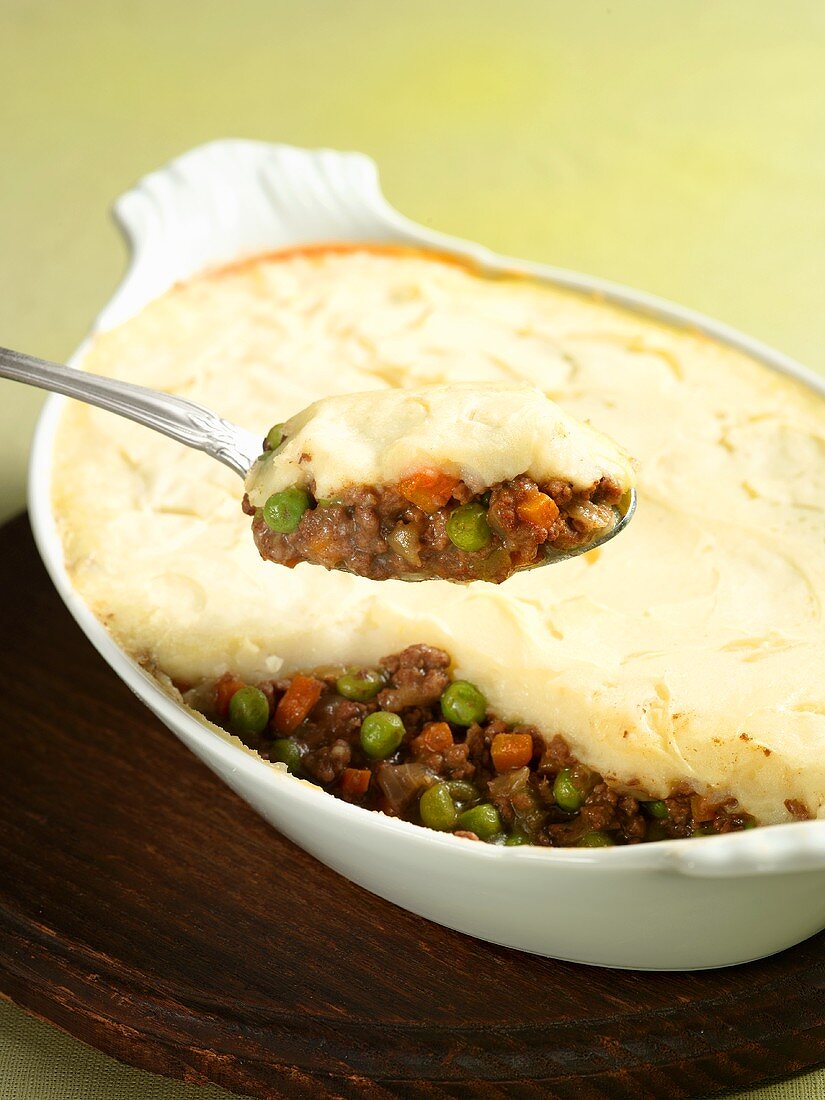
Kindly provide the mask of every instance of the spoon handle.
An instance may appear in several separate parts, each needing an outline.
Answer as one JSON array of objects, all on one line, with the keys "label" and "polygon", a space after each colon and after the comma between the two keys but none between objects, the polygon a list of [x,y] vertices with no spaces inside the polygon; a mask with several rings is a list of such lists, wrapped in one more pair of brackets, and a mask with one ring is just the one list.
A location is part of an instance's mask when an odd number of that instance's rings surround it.
[{"label": "spoon handle", "polygon": [[205,452],[244,477],[263,447],[260,438],[199,405],[177,396],[60,365],[0,346],[0,376],[68,396],[117,414],[162,433],[187,446]]}]

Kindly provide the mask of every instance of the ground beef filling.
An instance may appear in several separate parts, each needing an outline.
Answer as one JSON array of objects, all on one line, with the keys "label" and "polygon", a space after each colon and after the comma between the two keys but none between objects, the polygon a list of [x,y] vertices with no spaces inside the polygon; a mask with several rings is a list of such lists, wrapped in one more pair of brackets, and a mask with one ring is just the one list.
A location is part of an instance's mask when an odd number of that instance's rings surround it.
[{"label": "ground beef filling", "polygon": [[712,800],[684,787],[659,800],[616,787],[575,757],[560,732],[546,738],[535,727],[505,722],[488,711],[485,699],[474,685],[452,678],[448,653],[426,645],[415,645],[381,660],[378,667],[321,671],[250,685],[228,674],[211,687],[196,689],[188,699],[215,721],[235,733],[266,759],[284,762],[293,773],[318,783],[338,798],[428,827],[491,843],[589,847],[619,845],[728,832],[753,827],[757,822],[730,798]]},{"label": "ground beef filling", "polygon": [[[348,488],[331,500],[320,500],[304,492],[305,507],[291,530],[273,529],[291,526],[269,504],[286,494],[274,494],[263,508],[254,508],[245,496],[244,511],[253,516],[253,535],[262,558],[292,567],[302,560],[374,579],[433,577],[459,582],[478,580],[501,582],[518,570],[539,563],[548,552],[569,551],[588,544],[615,524],[622,489],[610,479],[604,477],[584,490],[577,490],[561,479],[539,484],[525,475],[497,484],[482,494],[474,494],[463,482],[436,471],[423,471],[392,486],[357,485]],[[295,499],[300,490],[287,490]]]}]

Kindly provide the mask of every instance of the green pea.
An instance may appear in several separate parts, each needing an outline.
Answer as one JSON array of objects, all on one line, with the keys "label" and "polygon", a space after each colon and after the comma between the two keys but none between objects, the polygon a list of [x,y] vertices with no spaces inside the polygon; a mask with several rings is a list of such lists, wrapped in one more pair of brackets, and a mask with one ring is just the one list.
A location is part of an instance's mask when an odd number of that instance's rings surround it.
[{"label": "green pea", "polygon": [[458,823],[462,829],[474,833],[482,840],[489,840],[504,830],[498,810],[491,803],[483,803],[461,813],[458,818]]},{"label": "green pea", "polygon": [[284,439],[283,424],[275,424],[269,431],[265,439],[267,450],[271,452],[276,450],[280,446]]},{"label": "green pea", "polygon": [[451,780],[447,782],[447,786],[454,801],[460,804],[465,804],[477,802],[480,796],[476,787],[471,783],[465,780]]},{"label": "green pea", "polygon": [[486,715],[487,705],[486,699],[474,685],[466,681],[458,680],[449,684],[441,696],[440,705],[443,716],[450,722],[456,725],[468,727],[474,723],[481,722]]},{"label": "green pea", "polygon": [[746,830],[752,829],[757,827],[757,821],[752,818],[748,818],[743,824],[742,828]]},{"label": "green pea", "polygon": [[241,688],[232,695],[229,705],[229,718],[232,729],[239,733],[260,733],[267,727],[269,720],[269,704],[267,698],[261,690],[253,686],[246,686]]},{"label": "green pea", "polygon": [[359,702],[366,702],[375,698],[384,685],[384,680],[380,672],[376,670],[367,669],[358,671],[352,670],[339,677],[336,682],[336,691],[346,699]]},{"label": "green pea", "polygon": [[281,738],[274,741],[270,749],[269,756],[271,760],[284,763],[290,772],[294,774],[300,769],[302,755],[300,747],[293,738]]},{"label": "green pea", "polygon": [[530,845],[530,840],[526,833],[518,831],[514,831],[505,838],[504,842],[505,846],[515,846]]},{"label": "green pea", "polygon": [[263,509],[264,519],[268,527],[275,532],[286,534],[292,532],[297,528],[304,513],[311,506],[311,498],[307,492],[297,487],[293,487],[273,494],[267,499]]},{"label": "green pea", "polygon": [[576,786],[571,769],[566,768],[561,770],[556,777],[553,787],[553,793],[556,803],[562,810],[572,813],[577,812],[583,804],[585,797],[582,791]]},{"label": "green pea", "polygon": [[611,836],[607,833],[602,831],[591,831],[583,835],[576,845],[578,847],[590,848],[614,846],[615,842]]},{"label": "green pea", "polygon": [[665,801],[661,800],[652,800],[654,801],[643,802],[642,806],[645,812],[651,817],[658,820],[668,819],[670,811]]},{"label": "green pea", "polygon": [[446,522],[446,532],[449,539],[458,549],[466,551],[477,551],[487,546],[491,539],[492,535],[487,519],[487,514],[483,506],[477,503],[470,503],[458,507],[451,512]]},{"label": "green pea", "polygon": [[650,842],[659,841],[669,839],[669,834],[667,828],[662,821],[653,820],[649,825],[646,836],[646,840]]},{"label": "green pea", "polygon": [[419,811],[422,824],[431,829],[442,831],[451,831],[455,826],[458,819],[458,814],[447,784],[442,782],[427,789],[421,797],[419,803]]},{"label": "green pea", "polygon": [[365,716],[361,727],[360,736],[361,745],[366,755],[373,759],[384,759],[392,755],[399,747],[403,739],[405,731],[403,723],[399,715],[381,710]]}]

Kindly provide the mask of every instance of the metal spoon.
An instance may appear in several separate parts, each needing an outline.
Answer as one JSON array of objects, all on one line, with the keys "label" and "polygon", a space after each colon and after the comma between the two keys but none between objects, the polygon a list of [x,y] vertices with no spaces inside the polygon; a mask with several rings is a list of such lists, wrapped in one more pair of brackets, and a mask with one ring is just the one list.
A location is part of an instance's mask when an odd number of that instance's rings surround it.
[{"label": "metal spoon", "polygon": [[[104,409],[155,430],[189,447],[203,452],[223,463],[244,479],[262,451],[261,437],[220,417],[210,410],[184,398],[60,365],[0,346],[0,376],[64,395]],[[620,533],[628,524],[636,508],[636,491],[631,489],[615,507],[616,523],[587,544],[567,551],[549,551],[542,560],[525,568],[530,569],[560,562],[600,547]],[[417,581],[425,578],[410,576]]]},{"label": "metal spoon", "polygon": [[0,346],[0,376],[64,395],[104,409],[158,431],[187,446],[204,452],[226,465],[243,478],[263,449],[261,437],[217,416],[214,412],[184,398],[60,365]]}]

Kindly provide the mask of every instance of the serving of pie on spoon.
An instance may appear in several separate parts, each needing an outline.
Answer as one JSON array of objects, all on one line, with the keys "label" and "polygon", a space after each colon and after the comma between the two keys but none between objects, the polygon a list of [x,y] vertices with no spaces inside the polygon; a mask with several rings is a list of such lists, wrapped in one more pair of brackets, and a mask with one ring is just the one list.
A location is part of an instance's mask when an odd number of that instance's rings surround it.
[{"label": "serving of pie on spoon", "polygon": [[627,455],[612,440],[569,415],[537,389],[527,384],[466,383],[410,389],[385,389],[324,398],[271,430],[246,479],[245,509],[252,517],[253,535],[262,557],[291,567],[304,561],[378,580],[439,578],[457,582],[484,580],[499,583],[518,571],[558,561],[601,545],[628,522],[635,502],[633,467]]},{"label": "serving of pie on spoon", "polygon": [[388,389],[324,398],[269,431],[263,443],[252,433],[183,398],[52,363],[0,347],[0,376],[61,393],[136,421],[214,457],[245,478],[244,510],[252,516],[253,535],[262,558],[291,567],[306,562],[374,579],[484,581],[500,583],[517,571],[558,562],[602,545],[626,527],[635,509],[634,473],[630,459],[615,442],[568,414],[533,386],[465,383],[412,389]]}]

